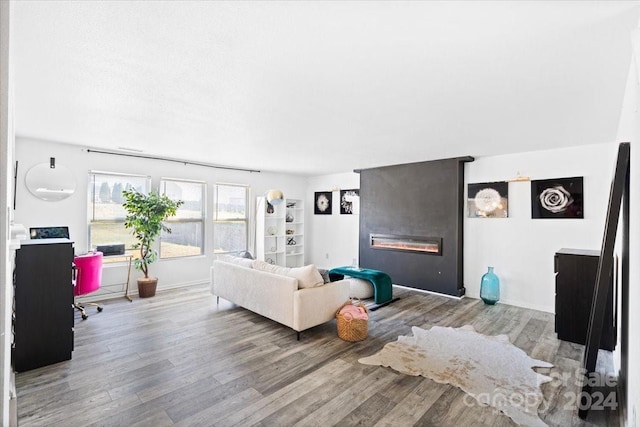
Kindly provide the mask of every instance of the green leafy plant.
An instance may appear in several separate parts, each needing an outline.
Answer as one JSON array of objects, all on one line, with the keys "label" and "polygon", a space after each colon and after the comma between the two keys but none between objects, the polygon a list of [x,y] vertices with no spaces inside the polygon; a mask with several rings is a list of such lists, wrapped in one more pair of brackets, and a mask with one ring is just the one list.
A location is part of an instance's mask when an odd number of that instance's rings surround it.
[{"label": "green leafy plant", "polygon": [[164,225],[163,221],[176,214],[177,209],[184,203],[180,200],[173,200],[167,196],[152,192],[148,194],[143,194],[134,189],[121,191],[124,199],[123,206],[127,213],[124,224],[125,228],[132,230],[132,234],[139,241],[132,247],[140,250],[140,257],[135,260],[135,268],[143,272],[145,278],[148,278],[148,266],[157,260],[157,251],[153,249],[153,243],[163,230],[171,234],[171,229]]}]

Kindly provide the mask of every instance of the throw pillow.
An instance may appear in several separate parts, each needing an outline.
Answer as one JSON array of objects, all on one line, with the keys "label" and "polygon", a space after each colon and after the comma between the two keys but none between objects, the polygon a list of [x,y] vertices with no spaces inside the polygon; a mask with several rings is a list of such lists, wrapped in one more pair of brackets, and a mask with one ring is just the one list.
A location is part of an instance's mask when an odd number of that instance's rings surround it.
[{"label": "throw pillow", "polygon": [[318,268],[318,271],[322,277],[325,284],[330,282],[329,271],[330,270]]},{"label": "throw pillow", "polygon": [[292,268],[288,276],[294,277],[298,279],[298,285],[299,289],[310,288],[324,285],[324,281],[314,264],[312,264],[302,267]]},{"label": "throw pillow", "polygon": [[314,287],[324,285],[324,282],[315,265],[311,264],[303,267],[291,268],[274,265],[258,260],[252,261],[252,266],[254,269],[268,272],[295,278],[298,280],[298,288],[301,289]]}]

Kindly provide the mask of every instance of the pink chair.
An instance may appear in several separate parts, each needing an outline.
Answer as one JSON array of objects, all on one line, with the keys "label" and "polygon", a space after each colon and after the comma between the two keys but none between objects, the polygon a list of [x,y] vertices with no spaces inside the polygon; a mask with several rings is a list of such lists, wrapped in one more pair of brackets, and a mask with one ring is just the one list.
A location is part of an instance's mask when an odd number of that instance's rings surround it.
[{"label": "pink chair", "polygon": [[[74,271],[74,296],[76,297],[88,294],[99,289],[101,285],[103,252],[95,252],[77,256],[74,259],[75,270]],[[76,299],[73,304],[74,308],[80,311],[82,315],[82,319],[86,320],[88,317],[85,310],[85,305],[95,305],[100,313],[103,309],[98,303],[78,303]]]}]

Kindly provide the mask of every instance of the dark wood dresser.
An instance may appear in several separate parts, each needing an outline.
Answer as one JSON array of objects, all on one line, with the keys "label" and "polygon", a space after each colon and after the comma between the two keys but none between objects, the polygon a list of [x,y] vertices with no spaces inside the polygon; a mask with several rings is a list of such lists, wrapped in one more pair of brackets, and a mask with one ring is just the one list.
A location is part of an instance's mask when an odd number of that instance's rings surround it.
[{"label": "dark wood dresser", "polygon": [[14,277],[14,312],[13,316],[14,346],[12,353],[12,361],[15,372],[20,372],[71,359],[73,347],[73,329],[74,323],[72,269],[74,251],[72,242],[67,239],[22,240],[21,247],[16,251]]},{"label": "dark wood dresser", "polygon": [[[555,330],[559,339],[585,345],[589,322],[591,306],[597,273],[600,252],[595,250],[571,249],[562,248],[555,255],[556,290],[555,311]],[[605,318],[600,345],[601,349],[612,351],[616,343],[616,320],[614,303],[615,299],[613,281],[610,279],[605,314]]]}]

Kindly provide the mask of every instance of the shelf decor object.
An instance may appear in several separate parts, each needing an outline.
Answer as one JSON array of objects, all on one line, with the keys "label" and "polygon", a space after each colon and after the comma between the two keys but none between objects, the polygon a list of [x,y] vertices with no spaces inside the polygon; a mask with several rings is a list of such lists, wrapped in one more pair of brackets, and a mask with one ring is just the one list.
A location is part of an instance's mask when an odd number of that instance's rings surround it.
[{"label": "shelf decor object", "polygon": [[272,189],[267,191],[265,195],[266,207],[266,214],[274,214],[275,210],[273,205],[279,205],[284,199],[283,191],[279,190]]},{"label": "shelf decor object", "polygon": [[258,197],[256,203],[256,258],[276,265],[290,267],[300,267],[304,265],[304,201],[299,199],[287,199],[273,205],[269,201],[266,196]]},{"label": "shelf decor object", "polygon": [[266,196],[267,201],[272,205],[277,205],[283,202],[284,200],[284,195],[282,191],[280,190],[272,189],[267,191]]},{"label": "shelf decor object", "polygon": [[488,271],[482,276],[481,281],[480,296],[484,303],[490,305],[495,305],[499,301],[500,295],[500,288],[499,279],[497,275],[493,272],[494,268],[492,267],[488,267]]}]

